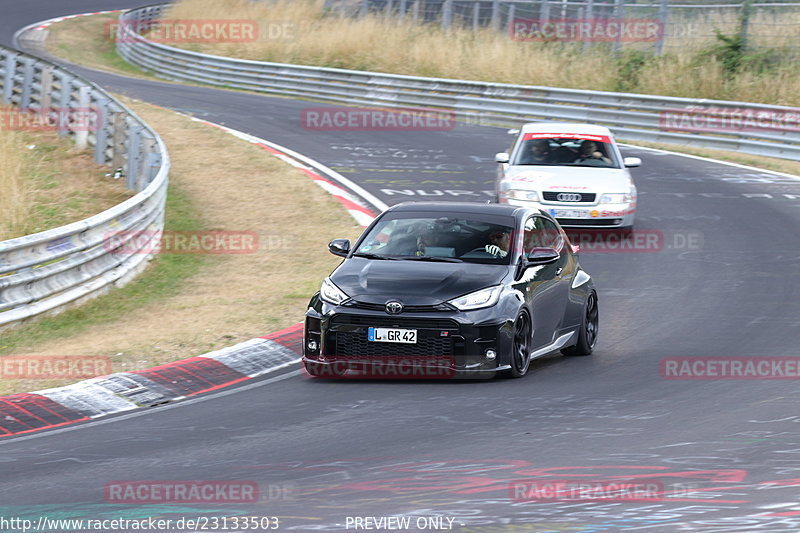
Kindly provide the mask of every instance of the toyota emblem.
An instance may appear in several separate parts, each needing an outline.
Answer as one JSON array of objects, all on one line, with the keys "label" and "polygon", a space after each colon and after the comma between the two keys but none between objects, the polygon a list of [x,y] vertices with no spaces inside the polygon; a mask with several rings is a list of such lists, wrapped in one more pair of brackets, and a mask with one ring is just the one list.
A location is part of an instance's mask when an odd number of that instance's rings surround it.
[{"label": "toyota emblem", "polygon": [[580,202],[582,199],[582,195],[578,193],[557,193],[556,199],[561,202]]},{"label": "toyota emblem", "polygon": [[400,314],[403,310],[404,306],[401,302],[394,300],[386,302],[385,309],[388,314]]}]

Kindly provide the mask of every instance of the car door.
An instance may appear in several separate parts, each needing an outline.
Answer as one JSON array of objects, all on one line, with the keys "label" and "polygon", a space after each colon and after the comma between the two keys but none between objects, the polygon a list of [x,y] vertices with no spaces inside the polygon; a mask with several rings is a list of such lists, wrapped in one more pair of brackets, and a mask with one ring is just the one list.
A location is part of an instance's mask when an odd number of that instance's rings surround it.
[{"label": "car door", "polygon": [[521,275],[518,284],[518,289],[525,294],[525,300],[531,315],[533,331],[532,348],[538,349],[554,341],[555,334],[560,327],[566,310],[569,293],[569,279],[570,257],[561,233],[553,222],[540,215],[533,215],[526,220],[523,229],[523,253],[526,258],[536,248],[546,247],[555,249],[560,252],[558,261],[550,264],[528,267]]}]

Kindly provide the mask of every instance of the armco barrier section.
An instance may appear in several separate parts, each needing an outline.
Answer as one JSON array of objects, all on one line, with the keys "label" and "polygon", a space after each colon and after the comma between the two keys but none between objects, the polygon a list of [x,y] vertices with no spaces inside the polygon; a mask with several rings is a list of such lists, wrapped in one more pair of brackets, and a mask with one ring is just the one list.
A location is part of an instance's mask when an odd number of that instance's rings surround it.
[{"label": "armco barrier section", "polygon": [[750,154],[800,160],[800,108],[788,108],[749,103],[555,88],[420,77],[244,60],[204,54],[168,46],[148,40],[140,34],[161,17],[166,5],[154,5],[127,11],[120,16],[117,34],[117,49],[120,55],[134,65],[168,79],[201,83],[273,94],[374,106],[424,108],[446,110],[465,120],[488,125],[516,126],[527,121],[553,120],[594,123],[610,127],[615,134],[627,140],[659,142],[741,152]]},{"label": "armco barrier section", "polygon": [[[90,113],[93,118],[91,128],[86,122],[61,120],[54,123],[60,134],[71,136],[80,147],[92,147],[96,163],[107,165],[124,177],[128,188],[138,192],[133,197],[97,215],[68,225],[26,236],[0,242],[0,328],[49,312],[57,311],[128,281],[146,265],[162,231],[170,161],[165,147],[159,136],[135,114],[99,87],[58,66],[15,50],[0,47],[0,103],[12,105],[27,113]],[[138,238],[131,240],[140,229],[151,242]]]}]

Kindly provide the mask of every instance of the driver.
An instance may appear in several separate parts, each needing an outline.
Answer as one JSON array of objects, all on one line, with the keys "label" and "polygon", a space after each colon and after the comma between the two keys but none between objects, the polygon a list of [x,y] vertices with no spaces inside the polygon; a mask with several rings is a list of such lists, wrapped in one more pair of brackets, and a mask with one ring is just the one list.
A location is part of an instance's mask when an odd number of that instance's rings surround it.
[{"label": "driver", "polygon": [[583,140],[580,146],[579,153],[576,162],[597,161],[601,161],[608,164],[611,164],[611,160],[603,155],[603,154],[598,148],[595,142],[590,140]]},{"label": "driver", "polygon": [[427,247],[435,247],[439,246],[441,240],[439,231],[438,231],[435,225],[427,225],[417,238],[417,249],[414,255],[419,256],[425,256]]},{"label": "driver", "polygon": [[489,244],[485,246],[485,251],[499,258],[504,258],[507,256],[510,245],[510,232],[507,230],[502,230],[498,231],[494,231],[489,234]]}]

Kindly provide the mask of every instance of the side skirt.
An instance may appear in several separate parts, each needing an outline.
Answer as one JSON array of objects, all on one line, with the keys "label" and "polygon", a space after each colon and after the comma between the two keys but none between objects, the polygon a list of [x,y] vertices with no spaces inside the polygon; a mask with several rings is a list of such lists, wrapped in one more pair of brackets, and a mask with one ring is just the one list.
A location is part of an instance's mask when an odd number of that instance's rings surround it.
[{"label": "side skirt", "polygon": [[558,337],[555,341],[536,350],[530,353],[530,359],[532,360],[560,349],[569,344],[569,343],[577,333],[577,329],[576,329]]}]

